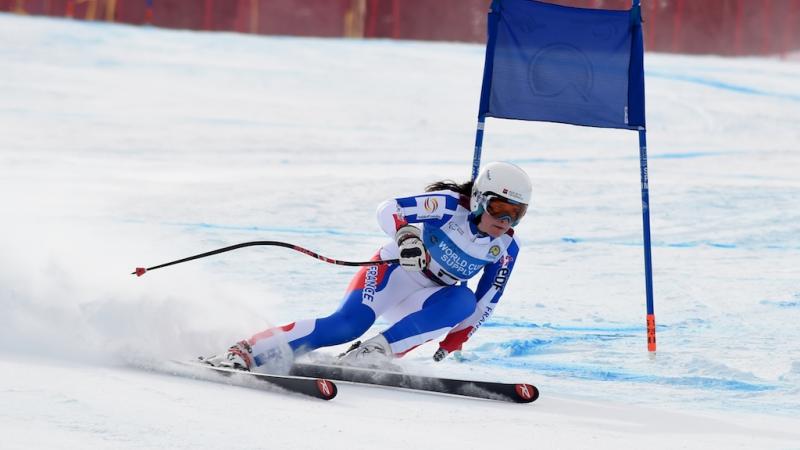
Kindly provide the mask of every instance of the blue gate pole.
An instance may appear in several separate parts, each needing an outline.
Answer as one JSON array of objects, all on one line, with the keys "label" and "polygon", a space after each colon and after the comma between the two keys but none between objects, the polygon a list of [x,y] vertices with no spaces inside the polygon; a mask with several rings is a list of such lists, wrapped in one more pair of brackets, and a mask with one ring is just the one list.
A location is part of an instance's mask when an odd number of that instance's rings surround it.
[{"label": "blue gate pole", "polygon": [[654,308],[652,270],[651,249],[650,219],[649,208],[649,189],[647,157],[646,130],[641,126],[638,131],[639,135],[641,191],[642,203],[643,233],[646,296],[647,324],[647,336],[648,352],[656,352],[656,330]]},{"label": "blue gate pole", "polygon": [[489,97],[491,89],[493,66],[495,44],[501,4],[500,0],[492,0],[488,13],[487,22],[487,41],[479,107],[472,170],[472,181],[475,181],[479,172],[486,116],[489,110]]},{"label": "blue gate pole", "polygon": [[[647,157],[646,129],[642,121],[642,126],[638,126],[640,154],[640,169],[642,208],[645,276],[646,300],[646,319],[648,351],[654,356],[656,351],[656,328],[654,310],[653,281],[652,272],[651,245],[649,202],[649,189]],[[632,11],[636,10],[637,16],[637,26],[641,27],[641,0],[631,0]],[[643,42],[641,42],[641,47],[635,50],[644,53]],[[645,76],[642,67],[641,77]]]},{"label": "blue gate pole", "polygon": [[471,178],[473,182],[476,179],[478,175],[480,164],[485,123],[485,115],[480,115],[478,119],[476,131],[475,145],[472,168],[472,173]]}]

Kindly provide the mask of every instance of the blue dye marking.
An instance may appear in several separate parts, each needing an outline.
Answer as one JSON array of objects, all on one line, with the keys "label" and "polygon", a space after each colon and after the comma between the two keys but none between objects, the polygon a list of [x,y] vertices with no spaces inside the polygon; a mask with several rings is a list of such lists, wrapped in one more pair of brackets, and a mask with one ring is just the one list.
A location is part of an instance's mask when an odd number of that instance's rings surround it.
[{"label": "blue dye marking", "polygon": [[793,101],[800,101],[800,95],[766,91],[746,86],[739,85],[697,76],[675,74],[660,72],[656,72],[648,70],[645,75],[650,77],[689,82],[692,83],[729,91],[744,94],[783,99]]},{"label": "blue dye marking", "polygon": [[518,369],[532,370],[545,375],[560,377],[569,376],[573,378],[600,381],[615,381],[654,384],[704,389],[725,390],[744,392],[761,392],[775,390],[777,386],[769,384],[748,382],[732,379],[696,376],[663,376],[631,373],[619,370],[609,370],[601,368],[563,364],[552,364],[493,358],[482,362],[489,364]]},{"label": "blue dye marking", "polygon": [[727,154],[738,153],[741,152],[707,152],[695,151],[697,152],[673,153],[653,155],[648,155],[648,159],[685,159],[705,157],[712,156],[723,156]]},{"label": "blue dye marking", "polygon": [[[640,325],[600,326],[564,325],[554,325],[550,323],[538,324],[533,322],[510,319],[499,317],[495,317],[482,326],[486,328],[537,328],[558,331],[573,331],[584,332],[607,333],[633,333],[642,331],[646,328],[644,324]],[[657,330],[664,330],[670,327],[667,325],[657,324]]]},{"label": "blue dye marking", "polygon": [[524,164],[563,164],[571,161],[568,159],[563,159],[541,158],[528,158],[524,159],[515,159],[510,161],[517,165]]},{"label": "blue dye marking", "polygon": [[[573,162],[591,162],[618,160],[625,160],[638,159],[638,157],[630,156],[622,157],[609,157],[605,158],[597,157],[587,157],[567,159],[549,159],[545,158],[515,159],[509,161],[519,165],[526,164],[565,164]],[[747,153],[743,151],[694,151],[692,152],[651,154],[647,155],[649,159],[687,159],[707,157],[727,156]],[[453,164],[458,163],[453,160]]]},{"label": "blue dye marking", "polygon": [[[655,241],[651,243],[651,247],[687,248],[692,248],[704,245],[711,247],[722,249],[737,249],[742,247],[763,249],[784,250],[798,249],[798,246],[770,244],[754,245],[730,242],[698,241],[671,242]],[[643,245],[642,241],[616,241],[600,238],[561,237],[561,241],[569,244],[592,243],[602,243],[611,245],[626,246],[634,246],[638,247]]]},{"label": "blue dye marking", "polygon": [[667,247],[686,248],[696,247],[697,245],[696,243],[690,242],[681,242],[679,243],[670,243],[666,244]]},{"label": "blue dye marking", "polygon": [[538,353],[544,348],[555,344],[556,339],[529,339],[527,340],[514,340],[500,344],[500,348],[506,350],[509,356],[524,356]]},{"label": "blue dye marking", "polygon": [[736,248],[737,246],[736,244],[728,243],[719,243],[709,242],[708,245],[713,247],[722,248]]},{"label": "blue dye marking", "polygon": [[539,325],[532,322],[505,321],[496,319],[492,319],[492,320],[481,325],[486,328],[539,328]]},{"label": "blue dye marking", "polygon": [[491,344],[479,347],[475,350],[484,352],[498,348],[509,356],[514,357],[528,356],[548,352],[548,348],[572,342],[583,341],[612,341],[634,336],[627,334],[587,334],[584,335],[560,336],[548,339],[543,339],[539,338],[512,340],[498,344]]},{"label": "blue dye marking", "polygon": [[[509,161],[518,165],[586,163],[593,163],[601,161],[632,160],[638,160],[639,156],[621,156],[619,157],[579,157],[566,159],[540,158],[510,159]],[[739,151],[695,151],[693,152],[648,154],[648,159],[683,159],[739,155],[751,152]],[[375,159],[360,161],[360,165],[380,165],[384,166],[390,164],[417,165],[417,163],[400,163],[390,160]],[[443,159],[441,160],[424,161],[426,165],[437,165],[458,166],[464,161]],[[330,166],[335,165],[351,165],[351,162],[337,160],[319,159],[314,162],[318,165]],[[294,162],[288,159],[277,161],[282,164],[291,164]],[[282,127],[294,127],[290,124],[281,124]],[[307,162],[302,162],[302,164],[307,164]],[[774,179],[773,176],[768,179]]]},{"label": "blue dye marking", "polygon": [[269,227],[263,226],[224,225],[204,223],[196,223],[162,222],[163,225],[203,229],[233,230],[238,231],[267,232],[312,235],[356,236],[383,237],[386,235],[378,233],[370,233],[345,231],[328,228]]},{"label": "blue dye marking", "polygon": [[775,306],[779,308],[800,308],[800,301],[774,301],[764,300],[759,303],[764,305]]}]

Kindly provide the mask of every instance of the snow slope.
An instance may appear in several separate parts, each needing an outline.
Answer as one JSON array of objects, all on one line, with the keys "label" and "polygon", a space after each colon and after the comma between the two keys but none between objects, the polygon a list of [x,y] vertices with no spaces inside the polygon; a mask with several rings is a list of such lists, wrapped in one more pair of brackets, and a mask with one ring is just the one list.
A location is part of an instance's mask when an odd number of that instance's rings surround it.
[{"label": "snow slope", "polygon": [[267,326],[326,314],[335,308],[354,270],[328,265],[284,249],[246,249],[133,277],[129,271],[246,240],[286,240],[339,259],[367,259],[384,239],[374,220],[374,206],[387,197],[415,193],[432,180],[469,177],[483,53],[481,45],[268,37],[163,30],[0,15],[0,375],[1,448],[408,448],[485,448],[500,443],[512,448],[800,448],[800,331],[800,152],[800,65],[792,61],[649,55],[646,62],[653,255],[659,353],[650,359],[646,351],[637,138],[635,133],[497,120],[488,121],[483,160],[511,160],[523,166],[534,177],[535,205],[517,232],[523,241],[521,258],[495,317],[470,342],[459,361],[429,362],[436,345],[426,344],[402,360],[408,371],[430,374],[535,382],[543,397],[533,405],[515,405],[345,385],[331,402],[187,379],[147,370],[166,358],[187,358],[216,351]]}]

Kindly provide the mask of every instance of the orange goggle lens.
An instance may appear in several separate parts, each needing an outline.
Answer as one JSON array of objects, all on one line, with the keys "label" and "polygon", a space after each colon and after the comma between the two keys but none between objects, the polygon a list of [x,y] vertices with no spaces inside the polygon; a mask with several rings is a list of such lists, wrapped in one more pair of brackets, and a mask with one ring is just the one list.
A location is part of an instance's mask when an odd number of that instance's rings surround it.
[{"label": "orange goggle lens", "polygon": [[501,220],[505,219],[515,225],[524,215],[527,209],[527,205],[516,203],[510,203],[504,199],[497,197],[492,197],[487,201],[486,208],[486,212],[496,219]]}]

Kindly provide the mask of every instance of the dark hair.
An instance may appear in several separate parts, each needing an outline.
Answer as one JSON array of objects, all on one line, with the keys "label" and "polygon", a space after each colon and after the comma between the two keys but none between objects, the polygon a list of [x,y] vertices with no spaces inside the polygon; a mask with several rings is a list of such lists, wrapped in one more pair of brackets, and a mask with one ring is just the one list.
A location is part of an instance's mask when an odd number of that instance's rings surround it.
[{"label": "dark hair", "polygon": [[425,191],[430,192],[443,190],[447,190],[454,191],[468,198],[471,197],[472,193],[473,181],[464,182],[460,184],[450,180],[443,180],[432,183],[426,187]]}]

